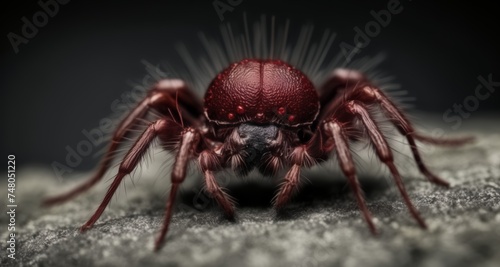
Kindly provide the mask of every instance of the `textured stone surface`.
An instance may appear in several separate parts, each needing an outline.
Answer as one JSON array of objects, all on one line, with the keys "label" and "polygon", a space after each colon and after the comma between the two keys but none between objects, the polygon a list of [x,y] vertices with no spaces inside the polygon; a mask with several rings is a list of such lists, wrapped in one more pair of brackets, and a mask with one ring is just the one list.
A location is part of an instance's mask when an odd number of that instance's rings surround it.
[{"label": "textured stone surface", "polygon": [[[201,209],[203,198],[197,197],[198,205],[193,207],[197,183],[186,184],[179,199],[180,207],[174,215],[166,245],[157,254],[152,251],[154,239],[161,225],[165,196],[168,186],[165,172],[158,172],[156,163],[135,174],[134,186],[129,179],[94,228],[82,235],[77,230],[90,216],[102,198],[109,180],[86,194],[66,204],[48,209],[38,208],[41,197],[75,186],[80,180],[68,181],[64,184],[58,183],[49,169],[35,167],[18,171],[17,198],[19,206],[17,212],[17,261],[5,258],[5,241],[1,246],[1,266],[264,266],[500,266],[500,138],[498,120],[485,120],[461,129],[461,133],[471,133],[477,136],[477,143],[456,149],[423,147],[426,161],[435,173],[452,183],[449,189],[430,184],[419,173],[409,157],[400,155],[397,159],[411,198],[428,223],[429,230],[422,230],[410,216],[385,168],[379,167],[373,153],[363,153],[366,146],[355,146],[359,159],[361,181],[380,233],[377,237],[371,235],[343,178],[336,169],[334,161],[316,171],[304,173],[309,181],[283,214],[277,216],[269,204],[276,187],[262,179],[246,179],[242,182],[228,185],[233,195],[240,202],[236,222],[227,221],[213,204]],[[1,215],[2,240],[6,240],[6,217]],[[396,141],[394,148],[403,153],[409,151]],[[0,185],[1,192],[6,192],[6,182]],[[192,171],[191,181],[196,181],[196,172]],[[478,132],[478,126],[486,129]],[[89,174],[80,174],[82,179]]]}]

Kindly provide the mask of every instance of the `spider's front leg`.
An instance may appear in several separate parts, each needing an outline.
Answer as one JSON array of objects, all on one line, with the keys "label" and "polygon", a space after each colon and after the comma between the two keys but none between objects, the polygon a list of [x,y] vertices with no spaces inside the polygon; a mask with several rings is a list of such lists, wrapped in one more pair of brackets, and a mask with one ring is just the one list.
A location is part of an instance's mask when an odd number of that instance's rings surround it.
[{"label": "spider's front leg", "polygon": [[[198,152],[195,150],[200,146],[200,142],[204,138],[200,132],[192,128],[187,128],[182,131],[179,147],[172,170],[171,179],[172,184],[165,211],[164,222],[160,233],[155,243],[155,252],[160,248],[167,233],[172,215],[174,202],[175,200],[179,185],[183,182],[186,176],[186,171],[188,163]],[[208,148],[206,148],[198,155],[198,161],[205,178],[206,187],[210,195],[215,198],[218,203],[224,210],[227,216],[231,218],[234,216],[234,206],[230,198],[223,190],[216,180],[213,173],[221,168],[220,167],[219,159],[216,153]]]},{"label": "spider's front leg", "polygon": [[226,216],[231,219],[234,218],[234,204],[231,198],[223,189],[219,184],[216,179],[214,173],[221,169],[221,165],[219,156],[213,151],[209,150],[204,150],[206,151],[201,152],[199,158],[199,163],[205,179],[205,185],[209,195],[214,198],[222,209],[223,209]]},{"label": "spider's front leg", "polygon": [[304,167],[310,167],[317,163],[311,154],[311,147],[306,144],[303,145],[300,145],[294,148],[288,160],[291,165],[290,169],[287,172],[277,194],[273,199],[274,207],[279,210],[285,206],[289,201],[294,194],[298,189],[300,183],[300,179],[301,169]]},{"label": "spider's front leg", "polygon": [[172,215],[174,203],[179,186],[184,180],[186,176],[186,172],[188,163],[196,153],[196,149],[201,139],[200,133],[192,128],[187,128],[182,132],[178,151],[172,168],[171,179],[171,188],[165,211],[164,222],[160,234],[156,240],[155,245],[155,252],[160,248],[167,233]]},{"label": "spider's front leg", "polygon": [[111,163],[118,148],[125,138],[134,130],[138,128],[138,121],[146,116],[150,110],[155,110],[166,117],[170,117],[177,121],[181,121],[187,125],[192,125],[196,124],[196,120],[202,113],[201,105],[195,95],[189,90],[184,82],[180,80],[162,80],[157,83],[148,93],[145,99],[138,103],[120,123],[114,133],[110,144],[100,164],[96,173],[82,184],[71,190],[62,194],[44,199],[42,204],[48,206],[65,202],[72,198],[77,196],[86,191],[99,182],[109,168]]}]

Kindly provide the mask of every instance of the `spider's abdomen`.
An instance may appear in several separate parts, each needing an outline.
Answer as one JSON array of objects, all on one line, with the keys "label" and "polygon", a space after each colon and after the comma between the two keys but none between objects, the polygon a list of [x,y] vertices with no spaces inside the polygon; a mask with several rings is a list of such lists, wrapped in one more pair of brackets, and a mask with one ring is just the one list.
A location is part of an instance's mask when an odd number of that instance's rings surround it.
[{"label": "spider's abdomen", "polygon": [[304,74],[287,63],[277,60],[245,59],[230,66],[220,73],[211,83],[204,98],[204,110],[208,119],[219,124],[235,124],[245,122],[251,122],[260,124],[275,123],[282,125],[294,126],[310,124],[314,121],[319,111],[319,102],[318,95],[312,83]]}]

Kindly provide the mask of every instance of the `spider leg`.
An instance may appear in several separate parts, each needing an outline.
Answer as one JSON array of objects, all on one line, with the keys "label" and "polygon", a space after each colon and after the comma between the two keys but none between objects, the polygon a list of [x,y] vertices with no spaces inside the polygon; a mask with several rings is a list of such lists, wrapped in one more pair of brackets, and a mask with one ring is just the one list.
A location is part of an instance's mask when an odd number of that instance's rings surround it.
[{"label": "spider leg", "polygon": [[426,136],[416,132],[410,122],[403,113],[382,91],[371,84],[364,75],[357,71],[345,69],[338,69],[333,72],[331,77],[325,82],[320,91],[320,97],[322,105],[326,107],[322,113],[325,118],[331,116],[331,111],[343,105],[344,101],[338,95],[342,90],[346,99],[355,99],[367,104],[378,103],[384,112],[402,135],[406,137],[415,161],[419,170],[430,182],[447,187],[449,183],[431,172],[424,163],[417,146],[415,140],[435,145],[452,146],[462,145],[473,140],[473,137],[451,138],[438,138]]},{"label": "spider leg", "polygon": [[362,103],[355,101],[350,101],[346,103],[346,110],[353,115],[360,119],[367,131],[373,145],[379,158],[389,169],[400,193],[402,196],[404,201],[410,212],[422,228],[427,228],[426,224],[416,208],[415,208],[410,199],[405,188],[400,175],[394,164],[392,152],[383,135],[377,126],[366,108]]},{"label": "spider leg", "polygon": [[127,153],[120,165],[118,173],[111,185],[108,189],[104,198],[98,208],[92,216],[80,229],[81,233],[92,227],[102,214],[109,203],[116,190],[125,176],[134,170],[134,169],[149,147],[151,143],[156,137],[165,133],[171,129],[171,125],[176,123],[170,120],[161,119],[149,125],[149,126],[136,141],[132,147]]},{"label": "spider leg", "polygon": [[334,145],[338,160],[343,173],[348,179],[349,184],[356,198],[359,207],[362,212],[364,218],[373,234],[377,233],[371,212],[368,210],[359,181],[356,174],[354,162],[352,158],[351,152],[349,148],[347,135],[341,124],[335,121],[331,121],[324,124],[325,130],[329,131],[333,137]]},{"label": "spider leg", "polygon": [[[162,80],[156,84],[156,86],[151,89],[146,98],[142,101],[133,109],[129,113],[119,124],[113,135],[111,143],[99,165],[97,172],[89,179],[83,183],[69,191],[62,194],[47,198],[43,200],[42,205],[49,206],[62,203],[77,196],[91,188],[100,181],[109,168],[111,163],[114,159],[114,155],[119,146],[132,129],[136,128],[138,119],[144,118],[150,109],[154,109],[167,116],[174,116],[174,119],[179,119],[179,116],[183,116],[185,121],[189,123],[195,122],[193,116],[197,114],[201,114],[201,110],[195,107],[202,107],[195,102],[197,98],[190,92],[182,81],[178,80]],[[182,115],[175,113],[177,101],[182,109]]]},{"label": "spider leg", "polygon": [[469,136],[452,138],[436,138],[424,135],[417,132],[415,132],[411,135],[417,140],[425,143],[444,146],[458,146],[466,144],[471,142],[475,139],[473,136]]},{"label": "spider leg", "polygon": [[316,160],[310,155],[308,151],[309,149],[307,145],[299,145],[293,149],[290,157],[290,161],[292,165],[290,169],[286,173],[283,183],[281,184],[277,194],[276,195],[273,200],[274,207],[279,210],[287,203],[298,189],[300,182],[300,175],[302,167],[309,167],[315,164]]},{"label": "spider leg", "polygon": [[186,176],[187,165],[189,161],[195,153],[195,147],[199,144],[200,136],[198,132],[191,128],[187,128],[182,132],[180,142],[179,149],[176,155],[172,170],[171,177],[171,183],[172,183],[168,200],[167,202],[163,224],[161,231],[155,242],[155,251],[159,250],[168,231],[172,215],[175,199],[179,186],[184,180]]},{"label": "spider leg", "polygon": [[300,170],[301,166],[294,163],[285,176],[284,181],[281,185],[278,192],[273,201],[274,207],[278,210],[282,208],[285,204],[289,202],[289,201],[293,195],[298,189],[300,177]]},{"label": "spider leg", "polygon": [[295,147],[290,157],[291,167],[285,176],[284,182],[281,185],[277,194],[274,199],[274,207],[279,210],[289,201],[298,188],[300,180],[300,171],[302,167],[310,167],[317,163],[317,160],[324,158],[324,156],[333,150],[336,150],[340,165],[343,172],[347,178],[356,198],[358,205],[362,212],[364,218],[373,234],[377,233],[372,217],[373,217],[368,209],[358,180],[356,174],[353,160],[349,149],[347,136],[341,124],[335,121],[324,122],[324,130],[331,134],[333,138],[333,146],[327,144],[321,135],[322,130],[318,130],[316,135],[306,144]]},{"label": "spider leg", "polygon": [[444,186],[449,186],[449,183],[431,172],[427,167],[423,161],[415,141],[415,139],[426,142],[439,145],[462,145],[472,140],[472,137],[468,137],[452,139],[440,139],[424,136],[417,133],[407,118],[390,100],[385,94],[378,89],[370,86],[366,86],[361,89],[362,98],[369,102],[373,101],[379,104],[382,109],[401,134],[406,137],[407,140],[416,163],[421,173],[425,175],[430,182]]},{"label": "spider leg", "polygon": [[[329,117],[327,113],[342,104],[342,100],[338,97],[340,93],[350,94],[347,99],[360,98],[359,100],[372,102],[377,100],[387,113],[394,116],[393,118],[398,120],[411,128],[409,121],[404,115],[382,91],[371,84],[371,82],[360,72],[355,70],[338,68],[334,70],[331,75],[319,89],[321,107],[327,107],[322,109],[324,117]],[[456,146],[466,144],[474,139],[470,136],[454,138],[439,138],[426,136],[412,130],[411,133],[416,140],[430,144],[448,146]]]},{"label": "spider leg", "polygon": [[218,156],[212,151],[206,151],[202,152],[199,157],[199,161],[205,180],[206,188],[209,194],[216,200],[219,205],[224,211],[228,218],[234,218],[234,205],[232,200],[228,194],[224,191],[215,178],[214,172],[220,168],[220,162]]}]

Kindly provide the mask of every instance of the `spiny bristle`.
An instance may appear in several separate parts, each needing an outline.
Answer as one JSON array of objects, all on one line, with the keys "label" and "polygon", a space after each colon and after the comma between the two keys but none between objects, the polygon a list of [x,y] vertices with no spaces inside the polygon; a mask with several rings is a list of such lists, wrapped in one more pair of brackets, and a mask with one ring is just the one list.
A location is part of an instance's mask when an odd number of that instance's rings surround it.
[{"label": "spiny bristle", "polygon": [[358,70],[363,73],[378,86],[382,89],[393,92],[393,90],[399,88],[397,84],[391,83],[393,78],[376,70],[386,56],[382,53],[372,57],[365,56],[360,58],[347,60],[338,47],[334,47],[336,33],[328,29],[320,31],[315,31],[313,26],[308,24],[301,27],[296,37],[292,38],[290,34],[291,30],[290,21],[278,22],[274,16],[269,19],[264,15],[250,26],[245,13],[242,23],[234,25],[229,23],[221,25],[220,30],[221,42],[200,32],[199,37],[205,53],[195,53],[183,44],[177,45],[177,50],[185,65],[183,70],[175,69],[168,67],[169,72],[184,80],[201,98],[211,82],[220,72],[231,64],[247,58],[275,59],[285,61],[300,70],[310,78],[317,88],[322,84],[335,68],[346,68]]}]

